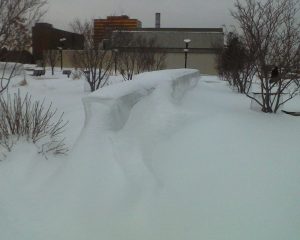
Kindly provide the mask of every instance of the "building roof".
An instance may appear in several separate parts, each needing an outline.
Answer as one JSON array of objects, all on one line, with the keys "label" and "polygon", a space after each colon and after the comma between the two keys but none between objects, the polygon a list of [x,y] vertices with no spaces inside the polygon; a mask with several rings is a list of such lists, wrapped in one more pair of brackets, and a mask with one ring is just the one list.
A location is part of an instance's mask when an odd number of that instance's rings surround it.
[{"label": "building roof", "polygon": [[219,32],[223,33],[223,28],[139,28],[135,30],[138,31],[146,31],[163,32]]}]

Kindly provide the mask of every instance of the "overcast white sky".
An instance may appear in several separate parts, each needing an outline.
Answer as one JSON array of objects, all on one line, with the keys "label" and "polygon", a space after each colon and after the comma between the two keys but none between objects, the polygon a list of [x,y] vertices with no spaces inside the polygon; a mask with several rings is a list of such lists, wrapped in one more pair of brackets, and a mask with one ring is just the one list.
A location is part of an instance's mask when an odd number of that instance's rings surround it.
[{"label": "overcast white sky", "polygon": [[142,23],[143,27],[154,27],[155,23],[155,12],[161,12],[161,27],[220,27],[224,24],[229,25],[232,23],[232,19],[230,15],[229,10],[233,8],[233,4],[235,0],[48,0],[48,11],[43,20],[52,24],[57,28],[68,30],[70,22],[77,17],[82,19],[103,18],[110,15],[117,15],[124,14],[128,15],[132,18],[138,18]]}]

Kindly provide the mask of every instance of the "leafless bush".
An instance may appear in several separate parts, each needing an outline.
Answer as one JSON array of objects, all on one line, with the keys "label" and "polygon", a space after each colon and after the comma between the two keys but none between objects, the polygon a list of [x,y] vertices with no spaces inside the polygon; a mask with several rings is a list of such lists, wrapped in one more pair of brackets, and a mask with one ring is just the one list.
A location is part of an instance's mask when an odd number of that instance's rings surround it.
[{"label": "leafless bush", "polygon": [[92,92],[106,85],[109,76],[108,74],[112,65],[112,58],[108,51],[107,50],[95,49],[84,49],[86,50],[81,50],[77,51],[74,55],[74,61],[77,61],[81,67],[82,71],[85,73],[84,75],[89,85]]},{"label": "leafless bush", "polygon": [[138,73],[139,72],[138,65],[138,52],[134,50],[135,51],[128,51],[124,50],[122,51],[121,51],[119,56],[120,60],[120,66],[121,64],[120,71],[120,72],[122,76],[125,81],[130,80],[132,80],[136,69],[138,69]]},{"label": "leafless bush", "polygon": [[144,72],[159,70],[163,68],[166,56],[166,52],[160,48],[157,42],[156,38],[152,38],[148,39],[141,37],[137,37],[135,41],[136,41],[136,45],[138,53],[138,64],[137,73]]},{"label": "leafless bush", "polygon": [[[237,0],[235,4],[235,11],[232,12],[232,16],[237,20],[243,39],[245,46],[253,57],[254,61],[254,70],[258,79],[259,93],[259,100],[249,93],[247,96],[260,105],[263,112],[276,113],[280,107],[286,102],[290,100],[299,93],[300,86],[299,82],[300,76],[300,27],[298,15],[300,9],[298,0],[268,0],[264,1],[252,0],[245,0],[244,4]],[[279,68],[279,77],[275,80],[270,81],[270,69],[276,66]]]},{"label": "leafless bush", "polygon": [[30,96],[27,94],[22,100],[20,93],[20,91],[12,96],[8,94],[6,97],[0,95],[0,152],[5,158],[7,152],[11,152],[16,143],[21,140],[25,140],[34,144],[38,147],[40,153],[47,157],[47,153],[61,154],[65,154],[68,150],[64,142],[65,138],[62,138],[62,134],[67,123],[63,121],[63,114],[55,120],[57,111],[52,109],[52,105],[45,107],[44,102],[32,101]]}]

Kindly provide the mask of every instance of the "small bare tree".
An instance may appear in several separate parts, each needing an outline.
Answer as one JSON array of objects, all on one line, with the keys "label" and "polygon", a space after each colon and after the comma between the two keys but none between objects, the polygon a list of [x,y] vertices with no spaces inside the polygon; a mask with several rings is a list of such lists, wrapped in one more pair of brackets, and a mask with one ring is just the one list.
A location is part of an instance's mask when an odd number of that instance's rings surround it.
[{"label": "small bare tree", "polygon": [[159,47],[156,47],[155,49],[155,53],[153,57],[154,58],[154,62],[149,71],[155,71],[164,69],[165,67],[167,55],[167,51]]},{"label": "small bare tree", "polygon": [[95,42],[94,39],[93,25],[91,21],[87,21],[83,22],[77,19],[71,25],[74,31],[84,36],[84,49],[76,51],[73,56],[73,61],[74,65],[80,68],[85,74],[85,78],[89,85],[92,92],[106,85],[109,77],[109,73],[113,62],[113,57],[111,53],[107,49],[103,49],[100,44],[98,46]]},{"label": "small bare tree", "polygon": [[[235,11],[232,11],[232,15],[237,21],[242,34],[244,44],[254,59],[254,67],[258,81],[258,85],[260,89],[259,95],[259,99],[249,94],[246,95],[257,102],[261,107],[263,112],[272,112],[276,113],[283,104],[291,99],[299,92],[300,52],[300,27],[298,15],[299,11],[299,0],[268,0],[264,1],[250,0],[245,0],[245,5],[237,0],[235,4]],[[270,68],[277,66],[280,72],[279,77],[274,81],[270,81]]]},{"label": "small bare tree", "polygon": [[[0,0],[0,50],[5,48],[9,51],[13,50],[21,53],[23,49],[30,48],[30,32],[33,25],[44,13],[42,9],[46,3],[46,0]],[[12,67],[8,67],[4,63],[0,77],[0,94],[7,88],[12,77],[14,76],[17,66]]]},{"label": "small bare tree", "polygon": [[142,72],[153,71],[162,69],[164,66],[165,61],[166,57],[166,51],[160,48],[158,43],[157,42],[156,38],[152,38],[148,39],[144,38],[137,38],[138,58],[139,70]]},{"label": "small bare tree", "polygon": [[111,43],[113,49],[118,49],[118,67],[119,71],[123,77],[124,80],[132,80],[135,70],[139,67],[138,64],[138,52],[136,51],[135,44],[136,43],[134,38],[132,34],[123,29],[119,29],[115,31],[115,32],[112,36],[111,40],[112,44]]},{"label": "small bare tree", "polygon": [[53,76],[54,74],[54,69],[56,65],[60,58],[59,53],[59,51],[50,49],[51,50],[46,50],[44,53],[44,62],[49,64],[51,68],[52,74]]}]

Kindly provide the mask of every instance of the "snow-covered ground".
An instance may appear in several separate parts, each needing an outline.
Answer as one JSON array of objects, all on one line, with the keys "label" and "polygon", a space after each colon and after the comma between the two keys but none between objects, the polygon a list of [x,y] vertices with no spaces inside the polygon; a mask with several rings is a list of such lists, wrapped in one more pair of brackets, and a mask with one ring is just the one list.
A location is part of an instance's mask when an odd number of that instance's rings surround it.
[{"label": "snow-covered ground", "polygon": [[[29,85],[20,88],[22,94],[28,92],[36,99],[44,99],[65,114],[65,119],[70,121],[65,133],[70,150],[67,156],[43,158],[32,145],[21,143],[0,164],[0,240],[7,240],[121,240],[190,240],[194,239],[217,240],[300,240],[300,118],[282,114],[265,114],[250,110],[250,100],[239,94],[232,92],[225,83],[213,76],[186,78],[188,85],[183,78],[175,84],[174,79],[194,72],[189,70],[177,70],[142,74],[133,81],[115,84],[92,94],[84,91],[84,80],[72,80],[60,74],[35,77],[26,76]],[[284,107],[300,108],[300,98],[298,97]],[[85,113],[82,98],[89,110]],[[18,91],[17,85],[9,91]],[[16,85],[22,78],[13,81]]]}]

